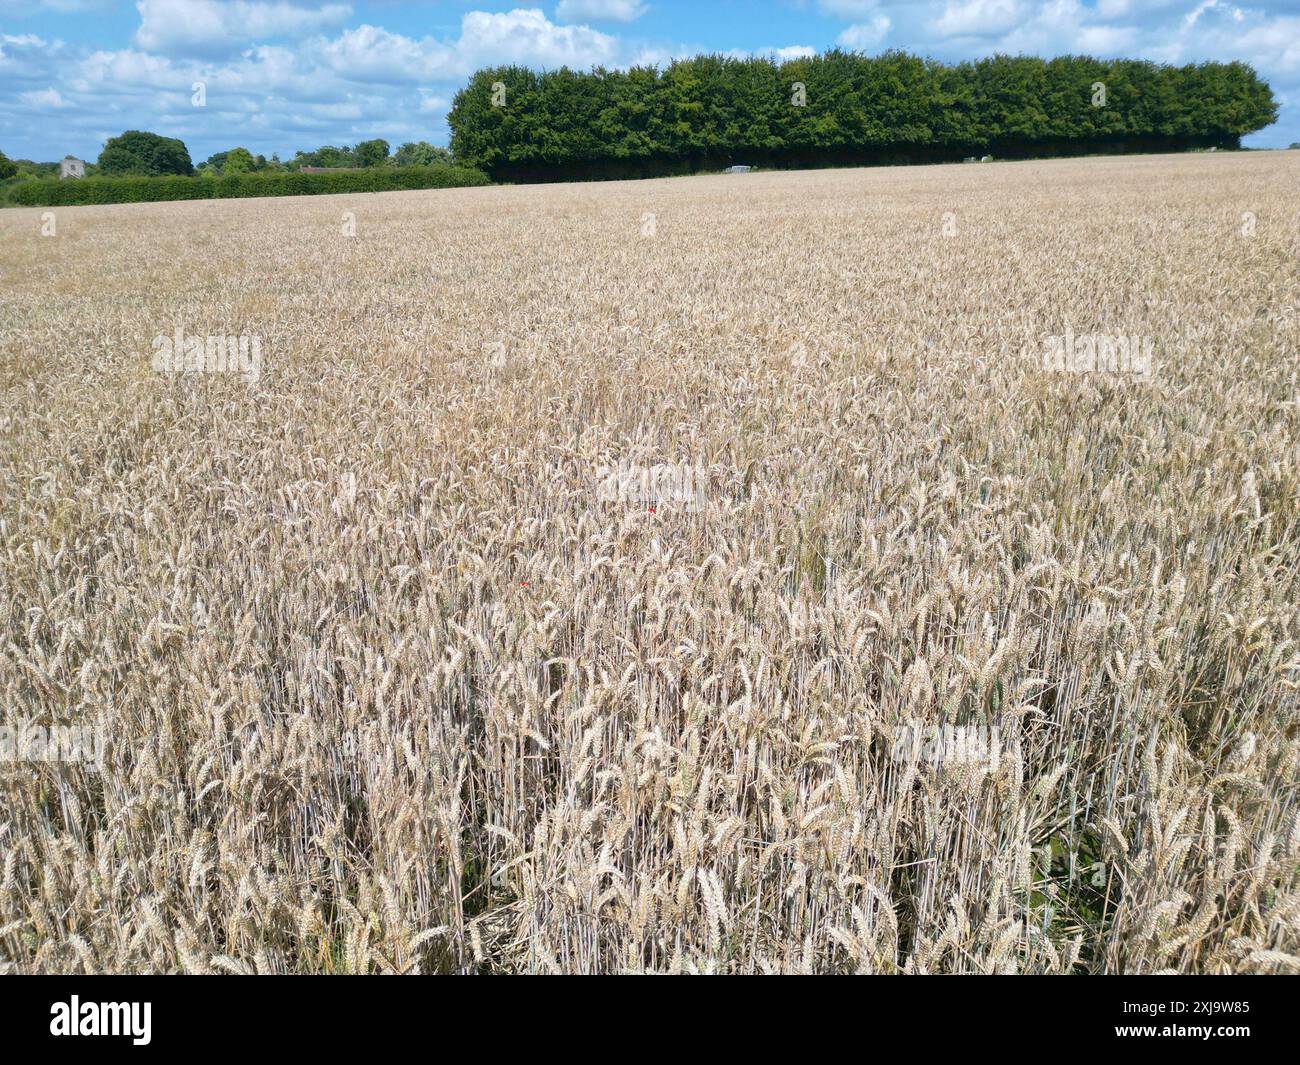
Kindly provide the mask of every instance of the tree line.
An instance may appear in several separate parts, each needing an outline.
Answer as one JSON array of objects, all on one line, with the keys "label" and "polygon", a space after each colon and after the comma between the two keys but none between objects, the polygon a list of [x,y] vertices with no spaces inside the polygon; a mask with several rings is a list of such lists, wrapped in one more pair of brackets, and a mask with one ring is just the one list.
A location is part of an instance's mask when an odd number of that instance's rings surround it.
[{"label": "tree line", "polygon": [[376,138],[350,146],[325,145],[313,151],[299,151],[289,160],[282,162],[276,153],[269,160],[263,155],[254,155],[245,148],[239,147],[214,154],[196,168],[199,174],[222,175],[269,172],[296,172],[305,167],[342,168],[400,167],[450,165],[453,161],[449,150],[423,141],[403,143],[393,152],[387,140]]},{"label": "tree line", "polygon": [[517,65],[480,69],[456,96],[448,118],[455,158],[485,170],[498,180],[565,180],[677,173],[735,165],[806,166],[942,161],[983,154],[1013,157],[1240,147],[1240,137],[1275,122],[1278,110],[1270,87],[1242,62],[1171,65],[1070,55],[1053,59],[1001,56],[950,65],[895,50],[875,57],[836,50],[790,61],[703,55],[656,68],[533,71]]},{"label": "tree line", "polygon": [[[294,195],[456,187],[489,183],[482,170],[456,165],[448,149],[422,141],[405,143],[392,153],[387,140],[375,139],[349,147],[324,146],[313,152],[300,152],[283,164],[275,154],[270,160],[240,147],[217,153],[195,167],[183,141],[133,129],[107,141],[95,164],[87,164],[85,178],[69,181],[58,181],[59,164],[9,159],[0,151],[0,202],[29,206],[79,205],[161,200]],[[307,173],[306,167],[336,168],[328,173]]]},{"label": "tree line", "polygon": [[[200,176],[213,177],[267,173],[294,173],[305,167],[342,168],[403,167],[426,167],[453,164],[449,149],[421,141],[403,143],[394,153],[385,139],[374,139],[358,143],[355,147],[325,145],[311,152],[298,151],[292,159],[282,163],[277,153],[268,159],[241,146],[215,153],[196,167],[183,141],[146,131],[129,130],[107,141],[95,162],[86,164],[86,176],[119,177]],[[57,178],[59,162],[11,161],[0,151],[0,182],[15,177],[27,179]]]}]

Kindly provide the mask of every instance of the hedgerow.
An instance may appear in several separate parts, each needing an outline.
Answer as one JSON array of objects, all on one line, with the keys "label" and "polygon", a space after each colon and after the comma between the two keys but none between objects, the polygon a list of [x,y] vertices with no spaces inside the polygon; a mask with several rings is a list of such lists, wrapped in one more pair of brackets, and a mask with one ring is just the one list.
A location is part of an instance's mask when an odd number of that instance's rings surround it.
[{"label": "hedgerow", "polygon": [[328,194],[489,185],[490,179],[480,170],[459,166],[417,167],[368,168],[319,174],[303,173],[251,173],[213,177],[166,176],[162,177],[93,178],[60,181],[36,179],[13,186],[8,198],[20,206],[63,206],[160,201]]}]

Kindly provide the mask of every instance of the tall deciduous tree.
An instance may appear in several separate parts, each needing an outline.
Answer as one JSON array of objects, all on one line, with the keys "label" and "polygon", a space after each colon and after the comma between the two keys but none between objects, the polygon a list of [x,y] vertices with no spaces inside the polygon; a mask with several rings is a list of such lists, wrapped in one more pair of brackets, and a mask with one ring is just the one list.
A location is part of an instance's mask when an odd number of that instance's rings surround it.
[{"label": "tall deciduous tree", "polygon": [[383,165],[388,160],[390,147],[387,141],[382,139],[372,139],[358,144],[355,149],[357,164],[363,167],[369,167]]},{"label": "tall deciduous tree", "polygon": [[252,154],[246,148],[236,147],[228,152],[222,166],[222,172],[226,174],[236,174],[253,172],[256,168],[256,162]]},{"label": "tall deciduous tree", "polygon": [[192,160],[184,144],[179,140],[144,131],[128,131],[107,141],[99,157],[97,165],[100,172],[107,175],[124,175],[135,174],[149,176],[173,174],[188,175],[193,172]]}]

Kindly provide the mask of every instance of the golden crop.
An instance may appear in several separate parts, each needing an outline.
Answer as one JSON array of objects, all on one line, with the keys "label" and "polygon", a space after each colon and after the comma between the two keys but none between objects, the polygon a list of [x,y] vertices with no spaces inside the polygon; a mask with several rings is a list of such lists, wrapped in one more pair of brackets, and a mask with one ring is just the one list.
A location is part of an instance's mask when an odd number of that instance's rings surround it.
[{"label": "golden crop", "polygon": [[[17,971],[445,971],[1286,972],[1300,968],[1300,454],[1297,450],[1300,158],[1293,152],[792,173],[289,199],[7,211],[0,214],[0,716],[9,750],[0,768],[0,964]],[[157,339],[257,338],[259,372],[235,363],[156,369]],[[1044,358],[1066,336],[1149,339],[1149,375],[1088,349],[1091,368]]]}]

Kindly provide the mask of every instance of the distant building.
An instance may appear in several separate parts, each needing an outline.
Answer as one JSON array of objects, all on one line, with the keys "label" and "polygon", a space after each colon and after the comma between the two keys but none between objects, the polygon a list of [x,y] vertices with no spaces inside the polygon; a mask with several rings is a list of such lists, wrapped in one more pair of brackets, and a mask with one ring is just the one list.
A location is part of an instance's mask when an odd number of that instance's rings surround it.
[{"label": "distant building", "polygon": [[748,173],[752,171],[754,167],[747,165],[734,165],[727,168],[724,172],[729,174]]},{"label": "distant building", "polygon": [[68,155],[60,162],[59,169],[59,175],[60,179],[74,178],[83,178],[85,175],[85,162],[75,157]]}]

